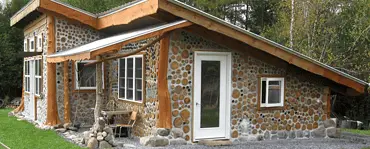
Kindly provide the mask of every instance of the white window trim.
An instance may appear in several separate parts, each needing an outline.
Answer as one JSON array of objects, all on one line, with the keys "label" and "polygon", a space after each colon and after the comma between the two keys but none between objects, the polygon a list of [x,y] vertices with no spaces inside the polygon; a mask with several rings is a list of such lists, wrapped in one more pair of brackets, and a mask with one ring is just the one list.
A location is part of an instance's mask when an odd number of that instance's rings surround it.
[{"label": "white window trim", "polygon": [[43,40],[42,36],[44,35],[40,34],[37,36],[37,40],[36,44],[37,42],[37,47],[36,51],[41,52],[42,52],[43,43],[42,39]]},{"label": "white window trim", "polygon": [[[260,85],[260,107],[283,107],[284,105],[285,87],[285,85],[284,78],[280,77],[272,77],[274,78],[266,77],[261,77]],[[280,103],[274,104],[269,104],[268,101],[268,87],[269,81],[279,81],[281,82],[280,99]],[[262,103],[262,89],[263,91],[262,85],[262,81],[266,81],[266,86],[265,91],[266,89],[265,102],[267,103]]]},{"label": "white window trim", "polygon": [[[75,65],[75,70],[74,74],[75,74],[74,76],[75,90],[96,90],[96,86],[94,87],[79,87],[78,78],[78,63],[86,63],[95,62],[95,60],[84,60],[80,61],[76,61],[74,65]],[[102,63],[102,83],[103,83],[102,85],[104,90],[104,63]]]},{"label": "white window trim", "polygon": [[[142,87],[141,91],[142,97],[141,101],[136,101],[136,93],[135,95],[136,89],[136,72],[137,71],[133,70],[133,100],[127,99],[127,58],[134,58],[133,63],[133,68],[135,68],[136,64],[135,58],[140,57],[138,58],[142,58],[142,66],[144,69],[145,64],[144,57],[143,55],[133,55],[131,56],[130,56],[118,59],[118,99],[127,101],[139,103],[143,103],[145,97],[144,96],[144,76],[144,70],[143,68],[142,71]],[[125,98],[120,98],[120,64],[121,66],[120,61],[121,59],[125,59]]]},{"label": "white window trim", "polygon": [[28,50],[28,41],[27,43],[28,39],[24,39],[24,52],[27,52]]},{"label": "white window trim", "polygon": [[[43,73],[41,68],[41,71],[39,75],[36,75],[36,71],[35,74],[35,86],[36,84],[36,79],[40,79],[39,83],[42,83],[42,78],[41,80],[42,76],[42,72]],[[38,59],[40,63],[39,64],[40,69],[42,65],[42,59],[40,58],[36,58],[35,60],[34,58],[35,64],[35,69],[36,67],[36,62]],[[37,92],[36,87],[35,90],[35,94],[36,96],[40,96],[42,92],[41,89],[42,89],[40,86],[39,91],[38,95]],[[39,87],[38,85],[37,87]]]},{"label": "white window trim", "polygon": [[[30,81],[31,81],[30,78],[31,78],[30,75],[31,77],[30,68],[30,61],[32,60],[25,60],[24,63],[24,67],[25,65],[24,70],[24,75],[25,73],[24,78],[25,76],[24,82],[25,80],[24,86],[25,84],[24,88],[25,87],[24,91],[27,93],[30,93],[30,88],[28,88],[28,86],[30,86],[31,88]],[[28,68],[26,64],[26,63],[28,63]],[[28,75],[27,75],[26,71],[27,72],[28,69]],[[29,81],[27,81],[27,78],[29,78]],[[28,89],[27,91],[27,87]]]},{"label": "white window trim", "polygon": [[[35,52],[35,46],[36,48],[35,42],[35,38],[33,37],[32,36],[29,40],[29,48],[30,46],[29,51],[31,52]],[[32,43],[33,41],[33,45],[32,47]]]}]

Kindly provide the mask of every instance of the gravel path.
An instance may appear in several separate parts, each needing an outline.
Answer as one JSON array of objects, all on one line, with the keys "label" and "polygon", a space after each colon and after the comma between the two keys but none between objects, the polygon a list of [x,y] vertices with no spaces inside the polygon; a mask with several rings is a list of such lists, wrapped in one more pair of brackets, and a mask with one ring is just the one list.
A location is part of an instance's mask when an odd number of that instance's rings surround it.
[{"label": "gravel path", "polygon": [[[360,149],[366,147],[370,147],[370,142],[366,140],[367,144],[366,145],[364,141],[360,141],[346,138],[347,139],[316,139],[312,138],[310,139],[306,139],[284,140],[271,140],[267,141],[249,142],[235,142],[229,146],[220,146],[212,147],[200,145],[182,145],[162,147],[157,147],[154,149],[210,149],[219,148],[226,149],[230,148],[237,149],[290,149]],[[151,149],[155,147],[145,147],[139,144],[138,141],[124,139],[125,144],[125,148],[130,148],[134,147],[136,148]],[[124,140],[119,140],[122,141]]]}]

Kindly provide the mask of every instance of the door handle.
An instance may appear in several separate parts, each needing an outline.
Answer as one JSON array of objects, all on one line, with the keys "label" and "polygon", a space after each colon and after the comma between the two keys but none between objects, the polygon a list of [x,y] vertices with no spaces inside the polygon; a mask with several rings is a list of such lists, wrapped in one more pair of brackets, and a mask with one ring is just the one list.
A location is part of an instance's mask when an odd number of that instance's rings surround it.
[{"label": "door handle", "polygon": [[196,106],[200,106],[200,103],[196,102]]}]

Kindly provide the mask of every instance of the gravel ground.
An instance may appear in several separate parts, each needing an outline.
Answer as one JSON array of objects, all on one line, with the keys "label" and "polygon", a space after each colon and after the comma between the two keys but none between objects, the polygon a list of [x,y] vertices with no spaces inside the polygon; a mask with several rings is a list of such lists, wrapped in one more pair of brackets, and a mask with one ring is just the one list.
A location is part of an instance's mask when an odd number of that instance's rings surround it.
[{"label": "gravel ground", "polygon": [[[220,148],[225,149],[231,148],[240,149],[272,149],[270,148],[277,149],[360,149],[366,147],[370,147],[370,142],[361,140],[362,141],[347,138],[343,139],[332,139],[324,138],[316,139],[312,138],[310,139],[306,139],[284,140],[271,140],[267,141],[249,142],[235,142],[229,146],[220,146],[212,147],[201,145],[182,145],[162,147],[157,147],[154,149],[212,149],[216,148],[216,149]],[[150,149],[155,147],[145,147],[139,144],[139,140],[123,139],[118,140],[125,143],[125,148],[137,148]]]}]

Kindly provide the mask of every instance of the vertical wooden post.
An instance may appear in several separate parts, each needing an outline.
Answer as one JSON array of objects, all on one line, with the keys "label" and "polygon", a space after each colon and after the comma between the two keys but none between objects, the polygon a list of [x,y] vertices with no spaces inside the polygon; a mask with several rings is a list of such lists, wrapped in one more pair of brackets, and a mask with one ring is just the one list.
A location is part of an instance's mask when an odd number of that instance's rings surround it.
[{"label": "vertical wooden post", "polygon": [[71,123],[70,115],[71,115],[70,109],[71,109],[70,105],[69,92],[69,72],[68,63],[70,62],[66,61],[64,63],[63,70],[63,74],[64,96],[64,123]]},{"label": "vertical wooden post", "polygon": [[[95,123],[98,123],[98,121],[97,121],[101,113],[101,103],[103,91],[102,88],[102,64],[101,62],[96,64],[96,100],[94,112]],[[97,61],[101,60],[101,56],[97,56],[96,59]]]},{"label": "vertical wooden post", "polygon": [[327,111],[326,109],[327,118],[330,118],[331,112],[331,100],[330,89],[329,87],[325,87],[324,90],[324,99],[325,99],[327,103],[327,108],[326,106]]},{"label": "vertical wooden post", "polygon": [[[56,97],[56,64],[54,63],[48,63],[47,66],[47,89],[48,87],[47,96],[47,115],[45,124],[48,125],[53,125],[60,124],[60,120],[59,120],[57,104]],[[48,39],[47,55],[51,54],[55,52],[55,21],[53,16],[48,15],[47,18]]]},{"label": "vertical wooden post", "polygon": [[170,39],[168,33],[160,42],[160,48],[158,72],[158,85],[157,83],[158,88],[159,108],[159,118],[157,121],[157,127],[160,128],[168,128],[168,129],[172,128],[172,124],[171,105],[170,98],[168,88],[167,76],[168,62],[168,58]]}]

